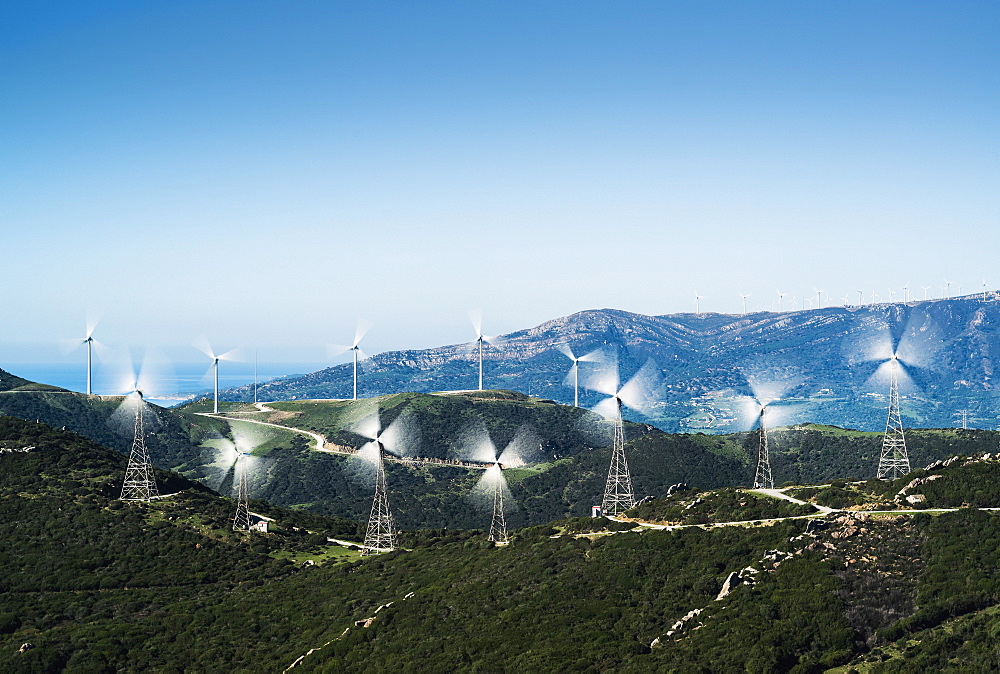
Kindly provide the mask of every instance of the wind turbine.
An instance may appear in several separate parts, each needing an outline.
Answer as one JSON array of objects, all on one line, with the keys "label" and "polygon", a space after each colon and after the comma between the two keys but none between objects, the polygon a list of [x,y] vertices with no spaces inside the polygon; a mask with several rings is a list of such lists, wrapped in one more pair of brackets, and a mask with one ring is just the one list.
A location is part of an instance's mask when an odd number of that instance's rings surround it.
[{"label": "wind turbine", "polygon": [[95,325],[88,325],[88,327],[84,341],[87,346],[87,366],[86,389],[87,395],[92,395],[92,348],[94,341],[93,336],[93,332],[96,327],[96,323]]},{"label": "wind turbine", "polygon": [[227,419],[232,439],[224,438],[216,445],[217,464],[229,464],[234,477],[236,496],[236,509],[233,521],[233,531],[251,531],[254,519],[249,510],[249,486],[250,478],[257,466],[258,457],[253,455],[252,451],[273,436],[259,425],[249,422]]},{"label": "wind turbine", "polygon": [[751,391],[751,396],[740,396],[742,410],[740,416],[745,420],[751,420],[749,424],[750,430],[756,423],[759,432],[758,443],[758,452],[753,485],[753,489],[772,489],[774,485],[769,455],[769,445],[767,431],[769,425],[779,425],[791,411],[787,405],[777,405],[787,392],[796,386],[800,380],[794,377],[786,377],[782,379],[774,379],[772,372],[756,369],[745,377]]},{"label": "wind turbine", "polygon": [[863,295],[864,291],[862,290],[858,290],[859,294],[859,306],[864,306]]},{"label": "wind turbine", "polygon": [[923,299],[924,300],[926,301],[928,299],[927,295],[928,291],[931,287],[932,286],[921,286],[924,292]]},{"label": "wind turbine", "polygon": [[355,337],[351,345],[338,345],[331,347],[331,357],[335,357],[347,351],[351,351],[353,359],[353,391],[352,400],[358,400],[358,367],[359,361],[367,360],[368,356],[360,347],[359,344],[367,333],[371,326],[369,322],[359,319],[356,325]]},{"label": "wind turbine", "polygon": [[909,472],[910,466],[901,416],[899,397],[900,380],[913,384],[906,367],[922,367],[929,363],[932,352],[940,347],[940,333],[927,314],[913,314],[904,328],[901,336],[896,340],[887,325],[883,326],[878,333],[864,345],[862,353],[857,360],[861,362],[880,362],[876,371],[869,379],[870,383],[881,383],[888,379],[889,387],[889,404],[886,426],[877,471],[877,479],[894,479]]},{"label": "wind turbine", "polygon": [[949,298],[951,297],[950,288],[953,282],[951,281],[946,281],[946,289],[947,287],[946,297]]},{"label": "wind turbine", "polygon": [[984,277],[982,282],[983,292],[983,302],[987,302],[987,282],[985,278]]},{"label": "wind turbine", "polygon": [[778,311],[781,312],[782,310],[782,299],[786,296],[783,292],[777,291],[778,297]]},{"label": "wind turbine", "polygon": [[774,485],[769,458],[769,452],[765,419],[765,414],[767,409],[767,405],[761,405],[758,416],[759,426],[759,441],[758,460],[754,480],[753,489],[773,489]]},{"label": "wind turbine", "polygon": [[474,493],[492,500],[492,516],[489,539],[496,543],[506,543],[508,539],[505,518],[505,498],[509,504],[510,492],[503,471],[510,468],[516,468],[528,465],[531,457],[538,452],[539,438],[528,425],[520,427],[514,437],[501,452],[497,449],[483,423],[480,419],[472,429],[470,440],[474,446],[466,453],[473,462],[490,464],[474,489]]},{"label": "wind turbine", "polygon": [[238,360],[238,349],[235,348],[220,354],[215,353],[206,337],[198,341],[200,342],[195,346],[213,361],[210,367],[213,371],[214,390],[213,405],[213,413],[219,414],[219,361],[233,361]]},{"label": "wind turbine", "polygon": [[624,447],[623,406],[646,412],[660,377],[654,362],[650,360],[627,382],[621,386],[618,364],[616,360],[599,376],[592,378],[589,388],[609,396],[593,409],[614,423],[614,433],[612,457],[601,508],[604,514],[616,515],[636,505]]},{"label": "wind turbine", "polygon": [[384,460],[386,453],[401,456],[416,449],[412,446],[407,446],[407,439],[412,439],[412,428],[409,424],[410,418],[408,414],[401,414],[387,427],[383,429],[377,407],[375,412],[361,421],[353,430],[369,441],[353,456],[375,467],[375,489],[372,508],[361,555],[366,556],[392,551],[396,546],[395,524],[389,506]]},{"label": "wind turbine", "polygon": [[159,495],[152,463],[146,444],[147,417],[155,421],[155,414],[144,398],[144,391],[148,393],[156,383],[156,379],[151,370],[151,362],[148,353],[140,370],[136,371],[129,357],[122,388],[126,392],[120,405],[111,419],[123,424],[131,422],[133,427],[133,439],[120,498],[124,501],[148,501]]},{"label": "wind turbine", "polygon": [[816,309],[822,309],[822,294],[824,291],[814,287],[813,289],[816,294]]},{"label": "wind turbine", "polygon": [[72,339],[60,340],[62,353],[69,355],[82,345],[86,345],[87,351],[86,376],[86,395],[93,395],[93,379],[92,375],[93,355],[95,350],[100,359],[104,361],[104,356],[108,350],[106,346],[92,337],[99,322],[97,317],[88,314],[85,329],[84,339]]},{"label": "wind turbine", "polygon": [[747,313],[747,305],[746,301],[750,294],[741,294],[743,306],[743,315],[745,316]]},{"label": "wind turbine", "polygon": [[700,314],[700,299],[702,299],[702,297],[696,293],[695,292],[694,299],[695,297],[696,314]]},{"label": "wind turbine", "polygon": [[568,344],[561,344],[556,348],[573,362],[570,372],[567,376],[567,380],[572,375],[574,390],[574,406],[579,408],[579,363],[584,362],[601,362],[603,355],[603,351],[599,348],[584,355],[577,357]]},{"label": "wind turbine", "polygon": [[478,391],[484,390],[483,363],[483,358],[484,342],[498,347],[501,341],[498,337],[484,335],[482,331],[482,312],[478,311],[469,311],[469,317],[476,332],[476,338],[475,343],[478,350]]}]

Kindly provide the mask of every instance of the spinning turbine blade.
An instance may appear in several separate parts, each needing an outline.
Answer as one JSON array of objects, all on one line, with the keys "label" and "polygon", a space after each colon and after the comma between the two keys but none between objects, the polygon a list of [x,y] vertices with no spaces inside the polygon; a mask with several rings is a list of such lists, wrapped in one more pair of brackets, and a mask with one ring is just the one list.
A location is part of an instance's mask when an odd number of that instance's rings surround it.
[{"label": "spinning turbine blade", "polygon": [[555,348],[568,358],[576,364],[577,359],[568,344],[560,344]]},{"label": "spinning turbine blade", "polygon": [[376,408],[372,413],[365,417],[351,428],[352,431],[372,441],[377,440],[382,430],[378,409]]},{"label": "spinning turbine blade", "polygon": [[624,405],[638,411],[645,413],[650,410],[650,406],[655,398],[655,390],[660,383],[661,375],[654,361],[650,358],[636,374],[625,383],[617,394]]},{"label": "spinning turbine blade", "polygon": [[458,436],[456,444],[456,452],[460,459],[478,463],[496,463],[498,452],[482,419],[475,416],[463,429]]},{"label": "spinning turbine blade", "polygon": [[476,334],[477,339],[483,336],[482,333],[482,322],[483,318],[482,314],[482,310],[478,309],[468,311],[468,315]]},{"label": "spinning turbine blade", "polygon": [[540,438],[531,426],[523,425],[518,430],[514,437],[506,446],[497,459],[498,463],[504,468],[513,468],[526,466],[539,452]]},{"label": "spinning turbine blade", "polygon": [[100,321],[100,316],[88,311],[86,319],[86,326],[85,341],[91,339]]},{"label": "spinning turbine blade", "polygon": [[579,370],[578,363],[574,362],[571,366],[563,380],[563,384],[567,386],[573,386],[577,383],[578,368]]},{"label": "spinning turbine blade", "polygon": [[363,319],[359,319],[357,322],[354,340],[352,344],[353,347],[357,347],[367,333],[372,328],[372,323]]},{"label": "spinning turbine blade", "polygon": [[613,420],[617,419],[618,415],[618,400],[616,396],[612,396],[604,399],[592,408],[593,411],[606,419]]},{"label": "spinning turbine blade", "polygon": [[585,387],[591,389],[608,396],[617,396],[620,383],[617,358],[613,356],[604,361],[602,367],[593,369],[588,375],[584,384]]},{"label": "spinning turbine blade", "polygon": [[942,349],[943,337],[940,328],[930,315],[923,312],[912,313],[908,320],[896,350],[896,355],[904,364],[921,368],[931,367],[935,361],[934,357]]},{"label": "spinning turbine blade", "polygon": [[407,408],[395,418],[381,433],[378,439],[382,442],[385,450],[396,456],[415,456],[419,450],[420,442],[420,436],[415,415]]}]

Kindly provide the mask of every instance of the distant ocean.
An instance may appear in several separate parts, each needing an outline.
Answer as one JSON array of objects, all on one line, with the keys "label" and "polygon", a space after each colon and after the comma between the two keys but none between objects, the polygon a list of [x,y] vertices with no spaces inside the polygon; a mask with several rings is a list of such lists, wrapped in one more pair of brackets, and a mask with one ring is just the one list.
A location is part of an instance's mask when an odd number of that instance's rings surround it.
[{"label": "distant ocean", "polygon": [[[180,404],[194,397],[212,393],[213,387],[212,373],[204,362],[196,363],[174,363],[168,368],[159,368],[151,386],[154,390],[148,397],[151,401],[166,407]],[[86,363],[0,363],[0,367],[10,373],[35,382],[56,386],[78,392],[86,392]],[[281,377],[308,373],[329,367],[331,363],[270,363],[260,362],[257,366],[257,379],[258,383]],[[253,363],[222,363],[219,372],[219,384],[220,390],[254,383]],[[93,393],[105,395],[121,395],[121,375],[108,370],[95,361],[93,368]]]}]

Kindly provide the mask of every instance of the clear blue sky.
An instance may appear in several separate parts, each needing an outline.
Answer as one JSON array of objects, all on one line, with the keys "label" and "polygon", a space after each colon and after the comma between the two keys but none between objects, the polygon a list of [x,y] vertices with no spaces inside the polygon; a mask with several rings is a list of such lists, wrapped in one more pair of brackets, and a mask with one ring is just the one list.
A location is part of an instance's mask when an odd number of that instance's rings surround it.
[{"label": "clear blue sky", "polygon": [[97,336],[113,346],[155,343],[197,361],[190,344],[202,333],[221,349],[242,345],[269,360],[323,361],[326,344],[351,340],[359,316],[375,323],[366,343],[371,351],[437,346],[473,338],[466,311],[481,307],[488,333],[508,332],[587,308],[612,307],[653,314],[693,311],[696,291],[704,311],[739,312],[744,292],[751,308],[773,308],[777,289],[800,298],[817,286],[834,298],[904,286],[935,296],[947,280],[966,292],[1000,284],[1000,6],[999,2],[702,2],[698,1],[424,2],[187,1],[40,2],[0,5],[0,225],[3,235],[2,362],[58,359],[57,340],[81,334],[88,310],[104,316]]}]

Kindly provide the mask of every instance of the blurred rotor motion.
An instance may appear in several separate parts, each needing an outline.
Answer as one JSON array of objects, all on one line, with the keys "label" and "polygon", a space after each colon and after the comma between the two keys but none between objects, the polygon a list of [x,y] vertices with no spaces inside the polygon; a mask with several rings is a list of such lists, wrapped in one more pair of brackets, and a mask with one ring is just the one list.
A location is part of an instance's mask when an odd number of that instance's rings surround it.
[{"label": "blurred rotor motion", "polygon": [[526,466],[533,459],[541,456],[540,439],[536,432],[528,425],[521,426],[502,452],[498,450],[481,419],[477,419],[464,432],[459,442],[459,452],[462,457],[474,462],[490,464],[473,490],[473,496],[477,502],[492,502],[492,517],[489,537],[492,542],[504,544],[508,541],[505,514],[512,502],[512,496],[504,474],[504,470]]},{"label": "blurred rotor motion", "polygon": [[206,372],[206,377],[209,372],[213,372],[214,389],[213,406],[213,413],[219,414],[219,361],[237,361],[241,360],[240,350],[235,348],[220,354],[215,352],[207,338],[203,336],[196,341],[195,347],[213,361]]},{"label": "blurred rotor motion", "polygon": [[557,348],[560,352],[572,361],[572,365],[563,383],[574,387],[574,406],[579,408],[579,386],[580,362],[586,362],[598,363],[604,361],[604,354],[603,349],[599,348],[592,351],[584,355],[577,357],[568,344],[561,344]]},{"label": "blurred rotor motion", "polygon": [[370,440],[354,455],[359,461],[375,466],[375,490],[369,523],[362,551],[362,557],[393,550],[396,546],[394,521],[389,507],[384,458],[386,452],[398,456],[404,456],[416,451],[416,443],[413,436],[415,429],[411,416],[405,412],[401,414],[387,427],[383,429],[377,408],[373,413],[357,424],[352,430]]},{"label": "blurred rotor motion", "polygon": [[623,405],[646,414],[650,411],[662,376],[654,361],[650,358],[624,385],[620,385],[620,377],[617,358],[612,358],[600,372],[591,377],[588,387],[609,396],[595,407],[594,411],[613,421],[614,428],[612,456],[602,503],[602,512],[606,515],[615,516],[635,506],[635,499],[624,447]]}]

